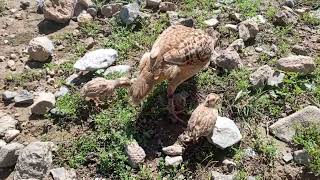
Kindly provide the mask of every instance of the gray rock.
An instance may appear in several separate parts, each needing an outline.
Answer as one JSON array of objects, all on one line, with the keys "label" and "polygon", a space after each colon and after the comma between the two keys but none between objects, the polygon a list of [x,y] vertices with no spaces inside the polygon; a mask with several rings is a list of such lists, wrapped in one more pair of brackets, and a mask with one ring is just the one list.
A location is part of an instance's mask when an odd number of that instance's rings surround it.
[{"label": "gray rock", "polygon": [[238,69],[236,68],[241,68],[243,65],[241,61],[240,55],[236,52],[237,51],[226,49],[228,50],[225,50],[221,51],[220,55],[217,57],[215,61],[216,65],[222,68],[229,70]]},{"label": "gray rock", "polygon": [[161,1],[162,0],[146,0],[146,7],[154,9],[158,9],[160,5]]},{"label": "gray rock", "polygon": [[285,5],[291,8],[293,8],[295,6],[295,2],[297,1],[294,0],[286,0],[285,3]]},{"label": "gray rock", "polygon": [[22,144],[14,142],[0,147],[0,168],[12,167],[13,166],[16,164],[19,154],[19,152],[24,146]]},{"label": "gray rock", "polygon": [[211,176],[212,180],[233,180],[234,176],[235,175],[226,175],[216,171],[212,171],[211,174]]},{"label": "gray rock", "polygon": [[30,1],[28,0],[21,0],[20,3],[20,7],[24,10],[26,10],[29,6],[30,8]]},{"label": "gray rock", "polygon": [[43,62],[47,61],[52,54],[54,49],[54,46],[52,42],[48,37],[44,36],[42,37],[37,37],[31,40],[28,46],[27,50],[28,54],[32,60],[36,61]]},{"label": "gray rock", "polygon": [[292,153],[284,153],[282,157],[282,159],[285,160],[283,161],[287,163],[290,162],[293,158]]},{"label": "gray rock", "polygon": [[130,165],[135,168],[138,167],[139,164],[143,163],[146,156],[145,152],[142,147],[141,148],[137,142],[132,142],[128,144],[127,144],[125,148],[126,152],[128,156]]},{"label": "gray rock", "polygon": [[133,3],[123,6],[120,12],[120,18],[123,24],[129,25],[135,23],[137,19],[140,15],[140,8],[138,4],[136,3]]},{"label": "gray rock", "polygon": [[217,27],[219,23],[219,21],[215,18],[214,18],[204,21],[204,24],[208,27]]},{"label": "gray rock", "polygon": [[307,56],[300,56],[302,55],[295,56],[297,55],[292,55],[285,58],[282,58],[277,61],[277,65],[279,69],[288,72],[294,72],[306,74],[310,73],[314,71],[316,67],[314,60],[314,58]]},{"label": "gray rock", "polygon": [[43,11],[45,19],[54,21],[58,23],[65,23],[69,22],[72,17],[73,17],[74,11],[76,4],[77,1],[75,0],[45,0],[44,3]]},{"label": "gray rock", "polygon": [[183,160],[182,156],[177,156],[173,157],[167,156],[165,158],[165,165],[168,166],[172,166],[174,167],[180,165],[183,161]]},{"label": "gray rock", "polygon": [[41,115],[45,114],[55,106],[55,102],[56,102],[54,94],[50,93],[41,92],[38,97],[35,101],[33,105],[31,106],[31,110],[32,114]]},{"label": "gray rock", "polygon": [[89,7],[94,5],[93,1],[91,0],[78,0],[78,3],[82,5],[86,8],[90,8]]},{"label": "gray rock", "polygon": [[250,147],[246,148],[244,151],[244,155],[245,157],[254,158],[257,156],[257,153]]},{"label": "gray rock", "polygon": [[126,65],[115,65],[117,66],[112,66],[106,69],[104,73],[104,75],[112,74],[115,73],[119,73],[124,74],[129,73],[132,68],[130,67],[132,66]]},{"label": "gray rock", "polygon": [[283,82],[285,75],[286,74],[275,71],[272,76],[268,78],[267,83],[267,85],[272,86],[278,86],[283,83]]},{"label": "gray rock", "polygon": [[118,54],[116,50],[112,49],[100,49],[86,53],[84,57],[80,58],[74,65],[74,68],[81,71],[94,71],[100,69],[106,68],[113,64],[117,58],[118,56]]},{"label": "gray rock", "polygon": [[230,160],[226,159],[224,160],[223,160],[222,164],[227,167],[229,173],[231,173],[235,171],[237,167],[236,163]]},{"label": "gray rock", "polygon": [[19,135],[20,131],[16,129],[11,129],[7,130],[5,134],[3,139],[8,143],[15,139],[18,135]]},{"label": "gray rock", "polygon": [[228,49],[232,49],[238,51],[240,51],[245,48],[245,45],[243,39],[238,39],[236,40],[229,45]]},{"label": "gray rock", "polygon": [[248,180],[256,180],[256,177],[252,176],[248,176],[247,179]]},{"label": "gray rock", "polygon": [[235,2],[235,0],[218,0],[217,2],[221,4],[225,4],[226,5],[231,4]]},{"label": "gray rock", "polygon": [[66,95],[68,92],[69,94],[69,89],[65,86],[61,86],[59,90],[60,91],[58,91],[54,94],[56,98]]},{"label": "gray rock", "polygon": [[263,48],[259,47],[257,47],[256,46],[255,51],[259,53],[262,52],[263,52]]},{"label": "gray rock", "polygon": [[168,15],[170,23],[170,25],[172,25],[176,24],[176,23],[179,19],[178,13],[174,11],[167,11],[166,14]]},{"label": "gray rock", "polygon": [[109,18],[116,14],[116,13],[120,12],[121,8],[122,8],[122,4],[120,3],[110,3],[112,4],[103,5],[101,9],[101,14],[106,17]]},{"label": "gray rock", "polygon": [[0,120],[0,136],[4,136],[5,134],[8,130],[12,130],[15,129],[18,122],[18,121],[11,117],[12,116],[5,115],[1,117]]},{"label": "gray rock", "polygon": [[165,154],[169,156],[181,156],[183,152],[183,147],[179,145],[175,144],[167,147],[162,148],[162,150],[164,153]]},{"label": "gray rock", "polygon": [[96,17],[98,12],[96,8],[95,7],[91,7],[87,9],[87,11],[93,18]]},{"label": "gray rock", "polygon": [[66,169],[62,167],[63,168],[59,168],[51,169],[50,172],[51,176],[52,174],[53,180],[76,180],[77,178],[76,173],[74,169],[68,170],[66,170]]},{"label": "gray rock", "polygon": [[16,92],[8,91],[9,90],[5,91],[2,93],[2,97],[4,101],[10,101],[14,99],[14,97],[18,94]]},{"label": "gray rock", "polygon": [[161,2],[159,6],[159,8],[161,12],[174,11],[178,8],[177,7],[174,3],[170,2]]},{"label": "gray rock", "polygon": [[274,73],[274,71],[270,66],[266,65],[259,67],[254,73],[252,73],[249,78],[249,79],[252,85],[260,87],[262,87],[267,84],[269,77],[272,77]]},{"label": "gray rock", "polygon": [[15,169],[14,179],[44,179],[49,173],[51,167],[52,161],[52,151],[55,145],[51,142],[32,142],[22,150],[19,156],[16,164]]},{"label": "gray rock", "polygon": [[286,9],[280,11],[274,16],[273,21],[273,22],[275,25],[284,26],[291,24],[296,24],[297,22],[297,18],[293,13]]},{"label": "gray rock", "polygon": [[177,20],[174,24],[178,24],[188,27],[194,27],[194,25],[195,23],[193,18],[189,17],[190,18],[181,18]]},{"label": "gray rock", "polygon": [[270,131],[278,138],[283,141],[288,143],[291,142],[296,132],[296,126],[299,125],[307,126],[308,124],[315,123],[320,123],[320,118],[319,120],[320,114],[320,109],[314,106],[309,106],[284,118],[279,119],[279,120],[270,126]]},{"label": "gray rock", "polygon": [[82,11],[79,15],[78,14],[77,21],[80,26],[84,25],[93,21],[93,17],[86,11]]},{"label": "gray rock", "polygon": [[238,128],[235,123],[231,119],[224,117],[222,117],[218,116],[215,126],[215,127],[211,136],[208,136],[208,140],[219,148],[224,149],[233,145],[239,142],[242,138],[242,136]]},{"label": "gray rock", "polygon": [[0,149],[5,146],[6,146],[7,143],[3,140],[0,139]]},{"label": "gray rock", "polygon": [[262,15],[259,15],[255,16],[249,19],[249,20],[254,22],[258,24],[259,26],[262,25],[266,24],[267,22],[267,21]]},{"label": "gray rock", "polygon": [[306,47],[298,45],[294,45],[292,48],[292,52],[296,53],[294,54],[300,55],[307,56],[309,53],[308,49]]},{"label": "gray rock", "polygon": [[310,163],[310,157],[306,151],[304,150],[297,150],[299,151],[294,151],[293,156],[294,161],[298,164],[306,165]]},{"label": "gray rock", "polygon": [[251,39],[255,39],[255,38],[259,31],[259,28],[257,23],[251,20],[247,20],[242,22],[241,22],[239,26],[239,37],[245,41],[247,41]]},{"label": "gray rock", "polygon": [[18,105],[26,104],[27,105],[32,104],[34,100],[33,99],[33,94],[25,90],[23,90],[19,92],[18,95],[17,94],[14,98],[14,102]]}]

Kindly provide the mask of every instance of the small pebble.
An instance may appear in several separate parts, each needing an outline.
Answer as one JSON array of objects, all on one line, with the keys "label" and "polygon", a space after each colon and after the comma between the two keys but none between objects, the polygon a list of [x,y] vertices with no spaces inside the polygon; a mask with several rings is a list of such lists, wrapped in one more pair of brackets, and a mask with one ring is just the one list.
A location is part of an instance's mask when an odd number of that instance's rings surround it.
[{"label": "small pebble", "polygon": [[4,44],[8,44],[10,42],[8,40],[4,40]]},{"label": "small pebble", "polygon": [[10,57],[10,59],[14,59],[12,60],[17,59],[17,55],[15,54],[11,54]]},{"label": "small pebble", "polygon": [[3,62],[5,60],[5,56],[0,56],[0,62]]},{"label": "small pebble", "polygon": [[257,47],[256,46],[255,51],[260,53],[261,52],[263,51],[263,48],[259,47]]}]

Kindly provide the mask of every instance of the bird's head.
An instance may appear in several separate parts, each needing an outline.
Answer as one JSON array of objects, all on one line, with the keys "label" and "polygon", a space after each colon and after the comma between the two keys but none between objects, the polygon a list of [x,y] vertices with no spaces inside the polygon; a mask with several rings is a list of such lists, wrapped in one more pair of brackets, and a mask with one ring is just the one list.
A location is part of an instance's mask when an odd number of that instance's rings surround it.
[{"label": "bird's head", "polygon": [[218,107],[218,104],[219,106],[222,100],[220,96],[216,94],[212,93],[210,94],[206,97],[205,102],[204,102],[206,107],[209,107],[214,108]]}]

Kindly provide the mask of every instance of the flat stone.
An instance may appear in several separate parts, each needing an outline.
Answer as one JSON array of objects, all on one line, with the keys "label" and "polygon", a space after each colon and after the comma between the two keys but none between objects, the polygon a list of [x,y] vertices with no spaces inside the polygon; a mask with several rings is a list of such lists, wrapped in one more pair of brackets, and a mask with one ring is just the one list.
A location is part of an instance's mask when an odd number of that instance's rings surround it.
[{"label": "flat stone", "polygon": [[236,31],[238,31],[238,26],[233,24],[226,24],[224,27],[229,30]]},{"label": "flat stone", "polygon": [[183,160],[182,156],[177,156],[173,157],[167,156],[165,158],[165,165],[168,166],[172,166],[174,167],[180,165],[183,161]]},{"label": "flat stone", "polygon": [[296,132],[296,126],[299,125],[307,126],[309,124],[316,123],[320,123],[320,118],[319,120],[320,114],[320,109],[314,106],[308,106],[303,109],[288,116],[280,119],[269,127],[270,131],[278,138],[283,141],[288,143],[291,142]]},{"label": "flat stone", "polygon": [[135,168],[138,167],[139,164],[143,163],[146,156],[145,152],[142,147],[141,148],[137,142],[132,142],[128,144],[127,144],[125,148],[127,154],[129,159],[130,165]]},{"label": "flat stone", "polygon": [[299,56],[293,55],[292,55],[285,58],[282,58],[278,60],[277,65],[279,69],[288,72],[294,72],[306,74],[310,73],[314,71],[316,67],[316,65],[314,61],[314,58],[308,56],[304,56],[298,55]]},{"label": "flat stone", "polygon": [[219,21],[215,18],[214,18],[204,21],[204,24],[208,27],[216,27],[219,23]]},{"label": "flat stone", "polygon": [[22,144],[14,142],[15,143],[12,143],[5,145],[0,148],[0,168],[12,167],[13,166],[16,164],[19,154],[19,152],[24,146]]},{"label": "flat stone", "polygon": [[290,162],[293,158],[293,157],[292,153],[284,153],[282,157],[282,158],[286,163]]},{"label": "flat stone", "polygon": [[297,164],[308,165],[310,162],[310,157],[306,151],[304,150],[297,150],[299,151],[295,151],[293,154],[293,158],[294,160]]},{"label": "flat stone", "polygon": [[50,171],[51,176],[52,174],[53,180],[76,180],[77,178],[76,173],[74,169],[68,170],[64,169],[66,168],[60,167],[62,168],[58,168],[52,169]]},{"label": "flat stone", "polygon": [[173,145],[166,147],[162,148],[162,150],[164,153],[165,154],[169,156],[181,156],[183,152],[183,147],[179,145]]},{"label": "flat stone", "polygon": [[24,104],[28,105],[33,103],[34,99],[33,101],[33,94],[25,90],[23,90],[19,92],[18,95],[17,94],[14,98],[14,102],[19,105]]},{"label": "flat stone", "polygon": [[4,101],[10,101],[14,99],[14,97],[18,94],[16,92],[8,91],[9,90],[5,91],[2,93],[2,97]]},{"label": "flat stone", "polygon": [[55,102],[56,102],[54,94],[51,93],[41,92],[38,97],[34,103],[31,107],[31,110],[32,114],[42,115],[45,114],[55,106]]},{"label": "flat stone", "polygon": [[7,130],[5,134],[3,139],[8,143],[15,139],[20,133],[20,131],[16,129],[10,129],[8,130]]},{"label": "flat stone", "polygon": [[226,175],[216,171],[212,171],[211,174],[211,176],[212,180],[233,180],[234,176],[235,175]]},{"label": "flat stone", "polygon": [[255,38],[259,31],[259,28],[257,23],[251,20],[247,20],[242,22],[241,22],[239,26],[239,37],[245,41],[247,41],[251,39],[255,39]]},{"label": "flat stone", "polygon": [[15,129],[18,122],[18,121],[13,118],[12,117],[8,115],[5,115],[0,118],[0,136],[4,136],[8,130],[12,130]]}]

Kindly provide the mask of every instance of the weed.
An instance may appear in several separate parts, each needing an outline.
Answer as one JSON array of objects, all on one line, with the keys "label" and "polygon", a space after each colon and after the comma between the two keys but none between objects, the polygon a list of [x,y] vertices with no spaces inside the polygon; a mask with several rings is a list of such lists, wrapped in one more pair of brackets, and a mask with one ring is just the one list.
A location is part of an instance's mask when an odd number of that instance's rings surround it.
[{"label": "weed", "polygon": [[301,21],[308,25],[312,26],[316,26],[320,25],[320,20],[310,13],[308,12],[306,13],[304,13],[301,17]]},{"label": "weed", "polygon": [[259,9],[261,2],[260,0],[237,0],[236,3],[239,10],[241,14],[242,14],[247,17],[252,17],[257,15],[257,12]]},{"label": "weed", "polygon": [[257,134],[256,135],[254,141],[254,146],[257,151],[258,152],[262,154],[267,161],[271,161],[275,159],[277,154],[277,149],[273,141],[267,138],[261,137],[261,135]]},{"label": "weed", "polygon": [[0,0],[0,16],[1,16],[6,7],[6,3],[5,0]]},{"label": "weed", "polygon": [[38,81],[43,78],[44,78],[45,74],[43,71],[33,70],[26,70],[20,74],[7,74],[5,78],[5,82],[14,86],[25,86],[27,82]]},{"label": "weed", "polygon": [[239,170],[236,174],[234,178],[236,180],[246,180],[248,176],[247,172],[246,171],[242,169],[243,170]]},{"label": "weed", "polygon": [[92,37],[97,35],[97,34],[101,32],[102,27],[103,26],[98,23],[100,22],[94,21],[93,22],[85,23],[84,25],[80,26],[80,30],[82,33],[83,34],[87,37]]},{"label": "weed", "polygon": [[65,115],[69,118],[74,119],[78,117],[81,113],[81,109],[84,109],[86,105],[80,94],[66,94],[65,96],[59,97],[56,103],[56,107],[61,113]]},{"label": "weed", "polygon": [[277,13],[279,10],[279,9],[272,5],[270,5],[267,9],[267,10],[266,14],[268,19],[271,21]]}]

